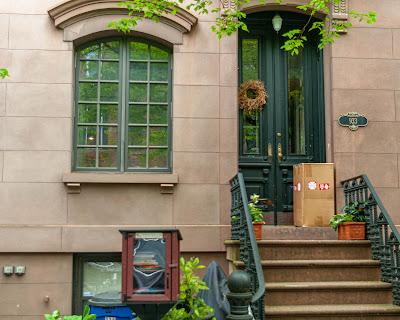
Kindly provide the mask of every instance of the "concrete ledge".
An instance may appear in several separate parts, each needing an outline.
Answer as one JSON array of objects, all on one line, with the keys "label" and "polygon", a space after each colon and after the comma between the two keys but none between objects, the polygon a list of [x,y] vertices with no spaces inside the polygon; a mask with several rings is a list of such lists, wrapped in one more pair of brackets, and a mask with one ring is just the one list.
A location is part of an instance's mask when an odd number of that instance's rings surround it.
[{"label": "concrete ledge", "polygon": [[114,183],[123,184],[127,183],[132,184],[132,183],[141,184],[178,184],[178,175],[171,173],[119,173],[77,172],[72,172],[70,173],[64,173],[63,176],[62,181],[67,184],[70,183],[106,183],[110,184]]},{"label": "concrete ledge", "polygon": [[[121,252],[122,239],[119,229],[129,229],[138,228],[138,225],[58,225],[37,226],[33,225],[9,226],[1,225],[0,228],[0,252],[5,253],[23,253],[47,252],[56,253],[99,252]],[[172,227],[179,229],[182,233],[183,239],[181,243],[181,252],[224,252],[225,250],[223,243],[226,230],[230,226],[220,225],[156,225],[156,220],[154,225],[139,226],[144,229],[161,227],[165,228]]]}]

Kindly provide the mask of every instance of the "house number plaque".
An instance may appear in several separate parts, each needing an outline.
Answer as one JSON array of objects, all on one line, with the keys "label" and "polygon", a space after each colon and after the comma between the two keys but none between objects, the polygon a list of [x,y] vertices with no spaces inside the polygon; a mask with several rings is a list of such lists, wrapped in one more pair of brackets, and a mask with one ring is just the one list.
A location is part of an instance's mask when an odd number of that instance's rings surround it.
[{"label": "house number plaque", "polygon": [[359,127],[363,127],[367,126],[368,122],[368,120],[365,116],[360,114],[356,112],[348,112],[348,113],[339,117],[338,121],[341,126],[347,127],[352,131],[357,131]]}]

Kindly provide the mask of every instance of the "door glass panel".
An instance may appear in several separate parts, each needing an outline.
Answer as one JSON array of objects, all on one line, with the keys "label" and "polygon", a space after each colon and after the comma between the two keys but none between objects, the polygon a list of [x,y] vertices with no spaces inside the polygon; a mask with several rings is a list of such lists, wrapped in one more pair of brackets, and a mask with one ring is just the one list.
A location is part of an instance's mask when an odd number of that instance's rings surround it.
[{"label": "door glass panel", "polygon": [[243,112],[243,144],[242,149],[244,155],[260,155],[260,114],[257,112],[253,113],[249,113]]},{"label": "door glass panel", "polygon": [[259,80],[259,46],[258,39],[243,39],[242,42],[242,82],[249,80]]},{"label": "door glass panel", "polygon": [[303,57],[301,53],[299,55],[295,56],[288,55],[288,150],[289,154],[305,154],[305,130],[304,107],[304,78]]},{"label": "door glass panel", "polygon": [[138,235],[136,236],[133,253],[133,270],[134,268],[133,284],[134,292],[138,294],[161,294],[165,292],[165,280],[166,254],[165,248],[166,244],[161,233],[159,237],[156,233],[153,239],[146,238],[140,239]]}]

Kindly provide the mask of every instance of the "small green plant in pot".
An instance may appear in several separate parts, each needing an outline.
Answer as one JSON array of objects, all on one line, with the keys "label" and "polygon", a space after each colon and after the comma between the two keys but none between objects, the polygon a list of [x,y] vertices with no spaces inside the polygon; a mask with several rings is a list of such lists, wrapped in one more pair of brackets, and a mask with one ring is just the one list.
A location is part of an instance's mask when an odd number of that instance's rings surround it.
[{"label": "small green plant in pot", "polygon": [[265,224],[264,219],[263,212],[257,205],[259,201],[260,196],[256,194],[254,194],[250,196],[250,202],[248,203],[248,207],[250,215],[252,220],[254,232],[255,234],[256,240],[261,240],[262,238],[262,225],[264,225]]},{"label": "small green plant in pot", "polygon": [[334,230],[338,230],[338,236],[339,240],[365,240],[365,227],[366,221],[365,208],[369,202],[354,201],[348,205],[344,206],[341,213],[333,216],[330,221],[330,225]]}]

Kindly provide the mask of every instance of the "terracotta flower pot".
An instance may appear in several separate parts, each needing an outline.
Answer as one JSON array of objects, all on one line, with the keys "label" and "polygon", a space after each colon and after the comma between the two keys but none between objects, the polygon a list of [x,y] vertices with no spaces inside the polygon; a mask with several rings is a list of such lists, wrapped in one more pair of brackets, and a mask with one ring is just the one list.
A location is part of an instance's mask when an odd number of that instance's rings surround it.
[{"label": "terracotta flower pot", "polygon": [[256,240],[262,240],[262,226],[266,223],[264,222],[253,222],[253,228]]},{"label": "terracotta flower pot", "polygon": [[365,227],[366,223],[364,222],[344,222],[339,225],[338,232],[338,239],[341,240],[365,240]]}]

